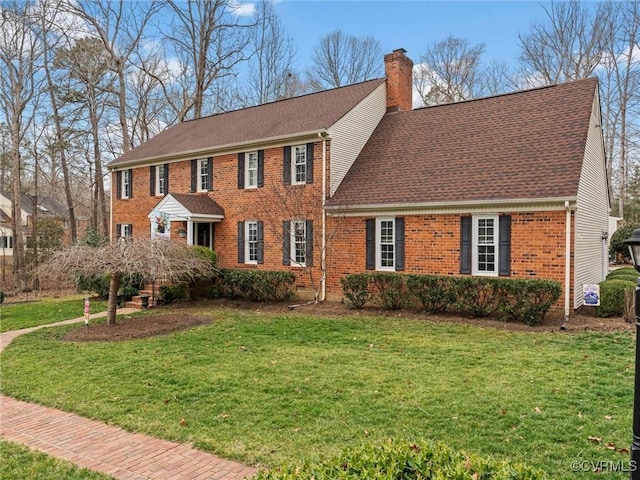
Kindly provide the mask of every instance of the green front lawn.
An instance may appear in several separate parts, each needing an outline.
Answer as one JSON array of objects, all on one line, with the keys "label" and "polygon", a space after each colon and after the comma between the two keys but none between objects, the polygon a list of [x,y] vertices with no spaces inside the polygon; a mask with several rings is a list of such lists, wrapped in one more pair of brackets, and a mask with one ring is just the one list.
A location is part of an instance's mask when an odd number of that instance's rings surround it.
[{"label": "green front lawn", "polygon": [[[58,299],[49,299],[23,303],[6,303],[0,307],[0,332],[4,332],[8,331],[49,324],[61,321],[84,316],[84,296],[80,294]],[[96,298],[90,298],[91,310],[91,314],[101,312],[107,310],[107,301]]]},{"label": "green front lawn", "polygon": [[113,480],[113,477],[86,469],[81,469],[66,461],[56,459],[47,455],[10,442],[0,441],[0,479],[49,480]]},{"label": "green front lawn", "polygon": [[[601,462],[628,464],[632,417],[634,337],[630,332],[566,334],[555,333],[513,333],[497,329],[394,318],[352,317],[325,319],[296,313],[268,314],[217,308],[193,313],[213,315],[216,323],[160,338],[112,343],[66,343],[57,340],[73,326],[41,331],[17,338],[2,354],[2,393],[110,422],[130,430],[191,444],[200,449],[252,464],[272,465],[336,453],[345,446],[395,437],[440,439],[456,448],[523,462],[548,471],[552,478],[603,478],[581,470]],[[628,479],[628,473],[607,474],[607,478]],[[572,462],[579,462],[581,471],[572,473]]]}]

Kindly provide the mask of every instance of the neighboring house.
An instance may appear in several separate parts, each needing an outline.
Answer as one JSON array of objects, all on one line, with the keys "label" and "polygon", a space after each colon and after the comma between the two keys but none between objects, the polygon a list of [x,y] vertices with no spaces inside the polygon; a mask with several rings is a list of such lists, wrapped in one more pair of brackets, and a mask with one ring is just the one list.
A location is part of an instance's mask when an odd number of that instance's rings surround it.
[{"label": "neighboring house", "polygon": [[553,279],[563,284],[563,295],[555,308],[567,316],[582,304],[582,285],[600,282],[607,270],[606,242],[610,199],[601,126],[597,80],[591,79],[476,100],[412,110],[412,63],[401,48],[385,56],[385,78],[177,124],[110,163],[116,195],[112,195],[112,236],[152,236],[215,248],[221,266],[291,270],[297,273],[299,287],[310,287],[310,271],[316,280],[322,276],[322,265],[326,265],[320,298],[341,296],[340,278],[347,274],[372,270],[451,275],[479,275]]},{"label": "neighboring house", "polygon": [[[71,243],[71,237],[68,210],[53,198],[46,196],[37,196],[37,205],[33,197],[24,193],[20,197],[18,230],[22,233],[25,247],[32,232],[33,222],[36,215],[35,209],[37,208],[37,218],[52,218],[59,221],[64,231],[64,237],[63,241],[66,245]],[[12,210],[12,194],[8,192],[0,192],[0,256],[13,256]],[[88,225],[85,217],[76,217],[79,232]]]}]

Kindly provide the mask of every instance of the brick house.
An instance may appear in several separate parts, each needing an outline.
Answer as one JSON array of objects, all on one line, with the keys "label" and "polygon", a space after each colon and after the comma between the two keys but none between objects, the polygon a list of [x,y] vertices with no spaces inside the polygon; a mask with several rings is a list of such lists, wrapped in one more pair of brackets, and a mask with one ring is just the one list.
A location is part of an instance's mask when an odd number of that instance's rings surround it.
[{"label": "brick house", "polygon": [[296,272],[300,290],[316,286],[321,299],[341,297],[340,278],[346,274],[374,270],[453,275],[483,275],[555,279],[563,285],[563,295],[555,309],[567,316],[583,303],[581,285],[597,283],[606,275],[608,217],[610,200],[601,127],[597,80],[591,79],[458,103],[412,110],[412,62],[401,48],[385,56],[385,78],[221,114],[175,125],[112,162],[112,236],[149,236],[211,247],[217,252],[221,267],[280,269]]}]

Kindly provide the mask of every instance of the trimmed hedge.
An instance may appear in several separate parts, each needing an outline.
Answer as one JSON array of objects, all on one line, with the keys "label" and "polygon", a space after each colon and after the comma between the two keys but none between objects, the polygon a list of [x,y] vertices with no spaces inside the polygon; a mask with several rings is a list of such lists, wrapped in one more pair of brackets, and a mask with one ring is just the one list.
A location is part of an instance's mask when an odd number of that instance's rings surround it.
[{"label": "trimmed hedge", "polygon": [[393,310],[404,307],[415,307],[430,313],[446,312],[462,313],[477,317],[489,316],[500,310],[504,319],[519,321],[532,325],[540,323],[551,306],[557,302],[562,292],[561,286],[557,281],[533,279],[514,279],[464,276],[408,275],[384,272],[348,275],[341,280],[344,297],[355,308],[361,308],[368,302],[374,303],[388,309]]},{"label": "trimmed hedge", "polygon": [[229,298],[243,298],[247,300],[259,302],[270,301],[283,301],[291,297],[295,292],[295,283],[296,277],[292,272],[239,269],[225,269],[221,272],[219,289],[221,296]]},{"label": "trimmed hedge", "polygon": [[637,283],[634,281],[614,278],[612,279],[603,281],[599,284],[600,288],[600,306],[596,307],[596,315],[600,317],[621,316],[624,314],[624,291],[627,289],[634,289]]},{"label": "trimmed hedge", "polygon": [[544,480],[548,478],[545,473],[522,464],[454,450],[441,442],[422,440],[414,442],[406,440],[391,440],[381,445],[367,444],[347,449],[339,456],[314,463],[308,462],[301,465],[287,465],[275,468],[269,471],[260,471],[255,478],[259,480],[292,480],[303,479],[326,480],[356,479],[379,480],[401,479],[406,480],[447,479],[470,480],[486,479],[499,480]]}]

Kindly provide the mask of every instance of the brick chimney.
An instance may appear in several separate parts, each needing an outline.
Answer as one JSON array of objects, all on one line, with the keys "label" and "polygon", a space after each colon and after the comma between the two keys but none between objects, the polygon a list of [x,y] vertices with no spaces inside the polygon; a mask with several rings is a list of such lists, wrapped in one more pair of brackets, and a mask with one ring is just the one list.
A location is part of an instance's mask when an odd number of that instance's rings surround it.
[{"label": "brick chimney", "polygon": [[412,77],[413,61],[405,55],[406,49],[400,48],[384,56],[386,83],[387,111],[400,110],[412,110]]}]

